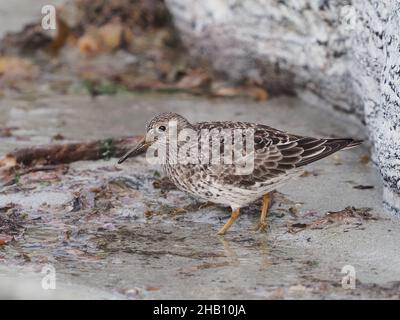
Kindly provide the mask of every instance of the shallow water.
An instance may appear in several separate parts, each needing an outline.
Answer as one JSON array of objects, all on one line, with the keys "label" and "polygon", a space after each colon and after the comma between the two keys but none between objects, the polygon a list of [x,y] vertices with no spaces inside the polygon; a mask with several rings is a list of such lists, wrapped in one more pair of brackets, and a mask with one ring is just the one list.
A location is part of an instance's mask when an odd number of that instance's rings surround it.
[{"label": "shallow water", "polygon": [[[399,257],[396,246],[400,236],[400,226],[383,212],[380,201],[381,183],[371,163],[365,164],[359,159],[369,151],[364,146],[321,161],[310,167],[310,174],[279,189],[285,196],[276,196],[270,215],[270,229],[267,233],[253,232],[258,220],[259,204],[255,204],[244,210],[241,217],[224,238],[215,234],[230,215],[229,209],[216,206],[200,208],[201,203],[176,190],[156,190],[151,183],[158,178],[157,169],[149,166],[141,156],[121,166],[116,166],[116,160],[72,163],[65,174],[34,173],[21,177],[18,184],[3,188],[0,192],[0,208],[11,202],[25,231],[17,236],[15,241],[0,247],[3,280],[28,275],[38,292],[42,291],[38,283],[42,266],[49,263],[55,266],[59,287],[54,293],[57,298],[68,298],[72,291],[82,297],[143,299],[154,298],[221,298],[280,299],[284,298],[395,297],[396,281],[400,278]],[[93,100],[86,96],[50,96],[27,99],[0,100],[0,127],[16,127],[11,137],[0,138],[0,154],[4,154],[13,148],[51,142],[53,135],[62,134],[66,142],[139,134],[143,133],[144,123],[157,113],[164,111],[180,112],[192,121],[224,119],[259,122],[296,133],[318,136],[352,136],[363,139],[362,128],[328,113],[309,106],[294,98],[277,98],[261,103],[245,100],[204,99],[185,95],[145,95],[122,94]],[[314,229],[290,231],[289,225],[323,217],[329,211],[341,210],[348,206],[373,208],[372,215],[379,220],[352,219]],[[343,290],[341,268],[349,263],[357,269],[357,290]],[[362,190],[354,189],[355,185],[374,185],[373,189]],[[25,297],[33,293],[20,289],[18,295]],[[294,206],[299,211],[295,214],[290,212]],[[8,295],[2,289],[0,284],[0,295]],[[184,208],[187,212],[178,212],[176,208]]]}]

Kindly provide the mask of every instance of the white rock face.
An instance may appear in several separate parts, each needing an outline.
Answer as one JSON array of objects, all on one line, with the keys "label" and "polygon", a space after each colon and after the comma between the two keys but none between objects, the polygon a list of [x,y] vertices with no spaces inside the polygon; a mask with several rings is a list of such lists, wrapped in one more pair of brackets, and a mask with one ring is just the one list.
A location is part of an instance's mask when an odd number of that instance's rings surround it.
[{"label": "white rock face", "polygon": [[192,54],[208,59],[216,71],[220,72],[235,80],[247,78],[262,82],[271,92],[296,93],[307,99],[316,99],[324,107],[329,107],[354,116],[366,123],[369,135],[374,147],[374,156],[384,180],[384,204],[393,212],[400,213],[400,41],[400,2],[395,0],[259,0],[165,0],[184,42]]}]

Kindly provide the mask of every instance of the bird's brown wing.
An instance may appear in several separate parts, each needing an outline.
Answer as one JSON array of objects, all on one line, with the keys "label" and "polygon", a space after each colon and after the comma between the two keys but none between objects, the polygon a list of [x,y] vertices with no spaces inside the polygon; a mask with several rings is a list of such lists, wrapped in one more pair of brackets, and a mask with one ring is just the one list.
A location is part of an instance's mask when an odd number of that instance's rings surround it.
[{"label": "bird's brown wing", "polygon": [[[213,175],[225,184],[243,187],[250,187],[256,184],[262,183],[277,179],[286,175],[295,169],[321,159],[344,148],[355,146],[362,142],[351,139],[323,139],[294,135],[263,125],[241,122],[204,122],[196,124],[197,129],[240,129],[244,130],[249,129],[253,130],[254,136],[254,168],[251,174],[239,175],[237,173],[235,165],[204,165],[204,170]],[[224,154],[223,139],[221,141],[221,154]]]}]

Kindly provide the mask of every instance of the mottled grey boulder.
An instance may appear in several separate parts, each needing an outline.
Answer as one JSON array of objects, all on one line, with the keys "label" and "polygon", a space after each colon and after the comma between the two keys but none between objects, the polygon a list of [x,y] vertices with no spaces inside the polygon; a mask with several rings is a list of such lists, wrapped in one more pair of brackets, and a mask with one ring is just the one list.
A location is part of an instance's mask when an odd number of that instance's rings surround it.
[{"label": "mottled grey boulder", "polygon": [[400,2],[395,0],[298,0],[294,1],[254,0],[165,0],[184,41],[191,54],[208,59],[216,70],[235,80],[249,78],[261,82],[272,92],[293,92],[324,107],[333,108],[353,116],[365,123],[374,149],[374,158],[384,179],[384,203],[391,211],[400,213],[400,96],[399,84],[400,74]]}]

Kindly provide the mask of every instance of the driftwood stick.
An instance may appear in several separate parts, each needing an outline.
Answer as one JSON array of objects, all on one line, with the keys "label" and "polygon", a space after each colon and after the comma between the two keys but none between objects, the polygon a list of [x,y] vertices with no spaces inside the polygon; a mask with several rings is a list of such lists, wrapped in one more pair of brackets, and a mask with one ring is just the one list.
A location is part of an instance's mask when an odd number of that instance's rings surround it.
[{"label": "driftwood stick", "polygon": [[113,157],[120,157],[132,147],[140,140],[141,136],[130,136],[132,137],[112,138],[88,142],[43,145],[17,149],[9,153],[2,159],[0,159],[0,168],[5,167],[9,168],[18,166],[23,167],[39,165],[49,165],[64,164],[82,160],[92,160],[107,159]]}]

